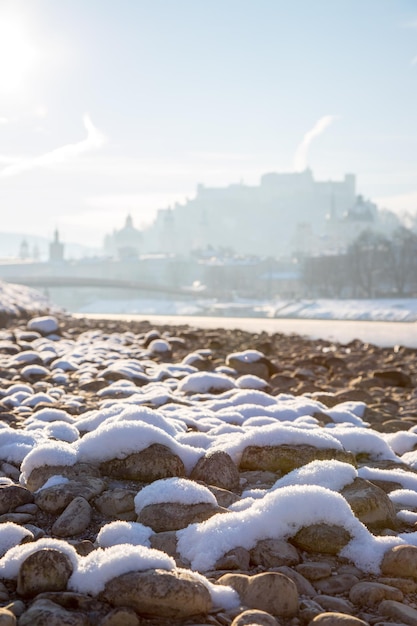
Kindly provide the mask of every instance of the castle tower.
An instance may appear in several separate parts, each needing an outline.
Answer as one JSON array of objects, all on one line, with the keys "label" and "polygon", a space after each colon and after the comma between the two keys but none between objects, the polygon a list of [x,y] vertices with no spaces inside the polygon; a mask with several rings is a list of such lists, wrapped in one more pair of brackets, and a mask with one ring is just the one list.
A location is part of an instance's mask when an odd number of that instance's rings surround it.
[{"label": "castle tower", "polygon": [[64,247],[63,243],[59,241],[59,233],[57,228],[54,233],[54,240],[50,243],[49,248],[49,261],[56,262],[63,261],[64,257]]}]

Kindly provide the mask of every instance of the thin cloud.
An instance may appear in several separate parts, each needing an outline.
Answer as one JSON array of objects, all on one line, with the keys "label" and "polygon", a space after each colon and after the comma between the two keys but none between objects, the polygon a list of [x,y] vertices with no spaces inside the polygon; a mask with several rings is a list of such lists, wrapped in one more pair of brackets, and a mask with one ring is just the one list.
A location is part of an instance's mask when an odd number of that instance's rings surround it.
[{"label": "thin cloud", "polygon": [[416,56],[412,59],[411,64],[413,66],[417,65],[417,56]]},{"label": "thin cloud", "polygon": [[87,132],[87,137],[82,141],[75,143],[67,144],[42,155],[29,159],[23,159],[4,168],[0,174],[0,177],[7,177],[14,176],[39,167],[48,167],[65,162],[84,154],[100,148],[105,144],[107,140],[104,134],[95,127],[88,115],[84,115],[83,120],[84,126]]},{"label": "thin cloud", "polygon": [[309,149],[311,144],[314,139],[324,132],[324,130],[334,122],[339,116],[327,115],[320,118],[313,127],[304,136],[295,153],[293,163],[293,169],[298,172],[303,171],[307,168],[307,158]]}]

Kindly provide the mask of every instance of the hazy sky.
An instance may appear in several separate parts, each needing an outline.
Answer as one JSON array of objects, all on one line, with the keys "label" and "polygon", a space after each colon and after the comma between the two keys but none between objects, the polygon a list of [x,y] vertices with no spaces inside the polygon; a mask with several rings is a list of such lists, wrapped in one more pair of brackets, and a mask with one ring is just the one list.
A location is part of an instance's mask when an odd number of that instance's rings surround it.
[{"label": "hazy sky", "polygon": [[100,244],[105,233],[121,226],[130,211],[137,226],[151,222],[156,210],[194,195],[197,183],[220,186],[241,181],[256,185],[264,172],[298,170],[310,165],[317,179],[341,179],[347,171],[358,174],[358,191],[385,207],[417,210],[417,1],[409,0],[0,0],[0,230],[51,235],[57,226],[64,240]]}]

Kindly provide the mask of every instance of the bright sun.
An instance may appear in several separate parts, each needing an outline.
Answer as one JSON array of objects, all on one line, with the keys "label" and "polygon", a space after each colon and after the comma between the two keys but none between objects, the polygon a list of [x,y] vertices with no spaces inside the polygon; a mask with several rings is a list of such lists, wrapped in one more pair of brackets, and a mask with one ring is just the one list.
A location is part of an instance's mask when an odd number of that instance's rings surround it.
[{"label": "bright sun", "polygon": [[29,41],[22,25],[16,21],[0,19],[0,93],[10,93],[22,88],[32,69],[37,59],[37,51]]}]

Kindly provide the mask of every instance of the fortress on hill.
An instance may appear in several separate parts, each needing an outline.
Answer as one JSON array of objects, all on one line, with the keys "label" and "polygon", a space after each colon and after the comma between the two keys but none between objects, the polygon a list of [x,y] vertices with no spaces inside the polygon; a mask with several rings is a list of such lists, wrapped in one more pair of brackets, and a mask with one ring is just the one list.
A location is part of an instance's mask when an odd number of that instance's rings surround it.
[{"label": "fortress on hill", "polygon": [[141,231],[135,230],[130,219],[122,230],[114,232],[107,240],[109,250],[117,242],[119,247],[125,236],[127,245],[132,246],[132,232],[136,231],[136,242],[141,254],[158,252],[187,255],[194,250],[230,250],[237,254],[279,257],[286,257],[296,254],[307,255],[328,252],[342,252],[366,227],[387,234],[397,227],[399,222],[395,215],[387,211],[380,211],[375,204],[357,195],[355,174],[347,174],[341,181],[316,181],[310,169],[301,172],[289,173],[269,173],[262,176],[259,185],[232,184],[226,187],[216,188],[198,185],[196,197],[159,211],[153,224]]}]

